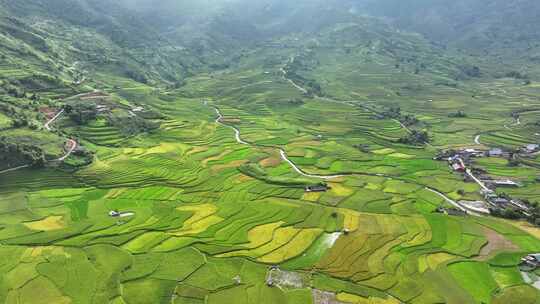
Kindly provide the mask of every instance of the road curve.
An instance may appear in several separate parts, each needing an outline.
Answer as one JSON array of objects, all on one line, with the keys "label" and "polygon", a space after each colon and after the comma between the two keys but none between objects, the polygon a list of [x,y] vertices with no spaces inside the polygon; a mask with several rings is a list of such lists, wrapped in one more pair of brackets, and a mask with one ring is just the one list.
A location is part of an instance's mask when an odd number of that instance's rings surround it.
[{"label": "road curve", "polygon": [[60,158],[59,158],[55,161],[63,161],[69,157],[77,147],[78,145],[78,144],[75,140],[71,139],[69,139],[68,142],[70,146],[68,150],[65,155]]},{"label": "road curve", "polygon": [[214,107],[215,110],[218,116],[215,122],[223,126],[228,127],[234,130],[235,134],[235,138],[238,143],[244,145],[250,145],[250,143],[248,143],[242,140],[241,138],[239,129],[233,126],[226,124],[222,122],[223,116],[219,109],[216,107]]},{"label": "road curve", "polygon": [[283,149],[280,149],[280,155],[283,160],[290,164],[291,167],[299,174],[305,177],[314,178],[324,179],[327,180],[346,176],[344,175],[315,175],[306,173],[297,166],[294,162],[289,159],[286,153]]},{"label": "road curve", "polygon": [[475,144],[480,145],[481,145],[480,139],[481,135],[477,135],[474,140]]},{"label": "road curve", "polygon": [[52,118],[48,121],[46,122],[44,126],[47,131],[51,131],[50,125],[56,121],[64,112],[64,109],[62,109]]}]

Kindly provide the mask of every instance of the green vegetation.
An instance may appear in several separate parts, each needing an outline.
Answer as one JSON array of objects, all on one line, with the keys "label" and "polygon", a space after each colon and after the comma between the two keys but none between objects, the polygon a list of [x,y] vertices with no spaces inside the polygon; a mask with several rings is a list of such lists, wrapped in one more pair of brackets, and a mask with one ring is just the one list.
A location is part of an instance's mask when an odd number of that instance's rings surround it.
[{"label": "green vegetation", "polygon": [[[473,12],[463,12],[464,2],[447,3],[455,12],[426,1],[321,1],[163,1],[49,1],[0,1],[0,271],[0,303],[262,303],[317,304],[335,301],[346,303],[538,303],[540,292],[522,279],[518,266],[523,255],[540,251],[538,222],[540,195],[540,157],[535,153],[508,158],[476,158],[473,165],[497,179],[511,178],[522,186],[497,190],[530,205],[529,223],[472,215],[458,216],[435,213],[439,206],[456,211],[455,201],[483,201],[479,185],[450,170],[447,163],[432,159],[441,150],[504,148],[511,152],[540,140],[538,123],[540,84],[535,19],[527,19],[533,31],[523,25],[519,38],[510,33],[525,20],[506,25],[494,17],[511,9],[497,2],[480,14],[479,0],[469,0]],[[441,22],[440,27],[410,11],[420,5]],[[511,12],[528,16],[527,9],[516,3]],[[493,27],[510,42],[507,46],[493,36]],[[456,23],[479,36],[464,35]],[[367,16],[365,12],[393,18],[384,20]],[[477,24],[478,15],[487,23]]]},{"label": "green vegetation", "polygon": [[91,102],[77,101],[76,101],[65,104],[65,111],[74,122],[80,125],[86,124],[90,121],[95,119],[97,115],[97,107],[95,103]]}]

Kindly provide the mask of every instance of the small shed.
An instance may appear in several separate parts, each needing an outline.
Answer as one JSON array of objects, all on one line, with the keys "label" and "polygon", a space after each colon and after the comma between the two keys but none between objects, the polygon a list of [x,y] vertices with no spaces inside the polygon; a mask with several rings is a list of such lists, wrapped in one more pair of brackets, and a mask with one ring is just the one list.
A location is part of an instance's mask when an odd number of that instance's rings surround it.
[{"label": "small shed", "polygon": [[327,192],[329,189],[329,187],[325,185],[311,185],[313,186],[309,186],[305,187],[305,191],[308,192]]}]

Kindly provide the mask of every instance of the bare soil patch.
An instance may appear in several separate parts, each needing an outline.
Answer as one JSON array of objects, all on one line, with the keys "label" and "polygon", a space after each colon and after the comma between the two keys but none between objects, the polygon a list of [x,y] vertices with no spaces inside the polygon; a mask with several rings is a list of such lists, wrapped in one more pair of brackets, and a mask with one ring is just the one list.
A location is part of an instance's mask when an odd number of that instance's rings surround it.
[{"label": "bare soil patch", "polygon": [[509,240],[505,238],[505,237],[494,230],[484,227],[483,230],[488,242],[480,251],[479,256],[475,259],[480,260],[487,260],[490,256],[493,253],[504,250],[507,251],[516,251],[520,249]]}]

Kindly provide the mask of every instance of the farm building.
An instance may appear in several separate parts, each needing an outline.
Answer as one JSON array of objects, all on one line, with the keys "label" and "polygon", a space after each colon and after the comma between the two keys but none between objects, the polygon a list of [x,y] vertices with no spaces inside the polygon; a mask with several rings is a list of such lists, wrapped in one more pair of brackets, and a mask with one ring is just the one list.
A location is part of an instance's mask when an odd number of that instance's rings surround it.
[{"label": "farm building", "polygon": [[520,184],[511,180],[507,179],[503,180],[493,180],[488,182],[498,187],[519,187],[520,185]]},{"label": "farm building", "polygon": [[307,186],[305,189],[306,192],[325,192],[329,190],[329,187],[325,185],[315,185],[311,186]]}]

